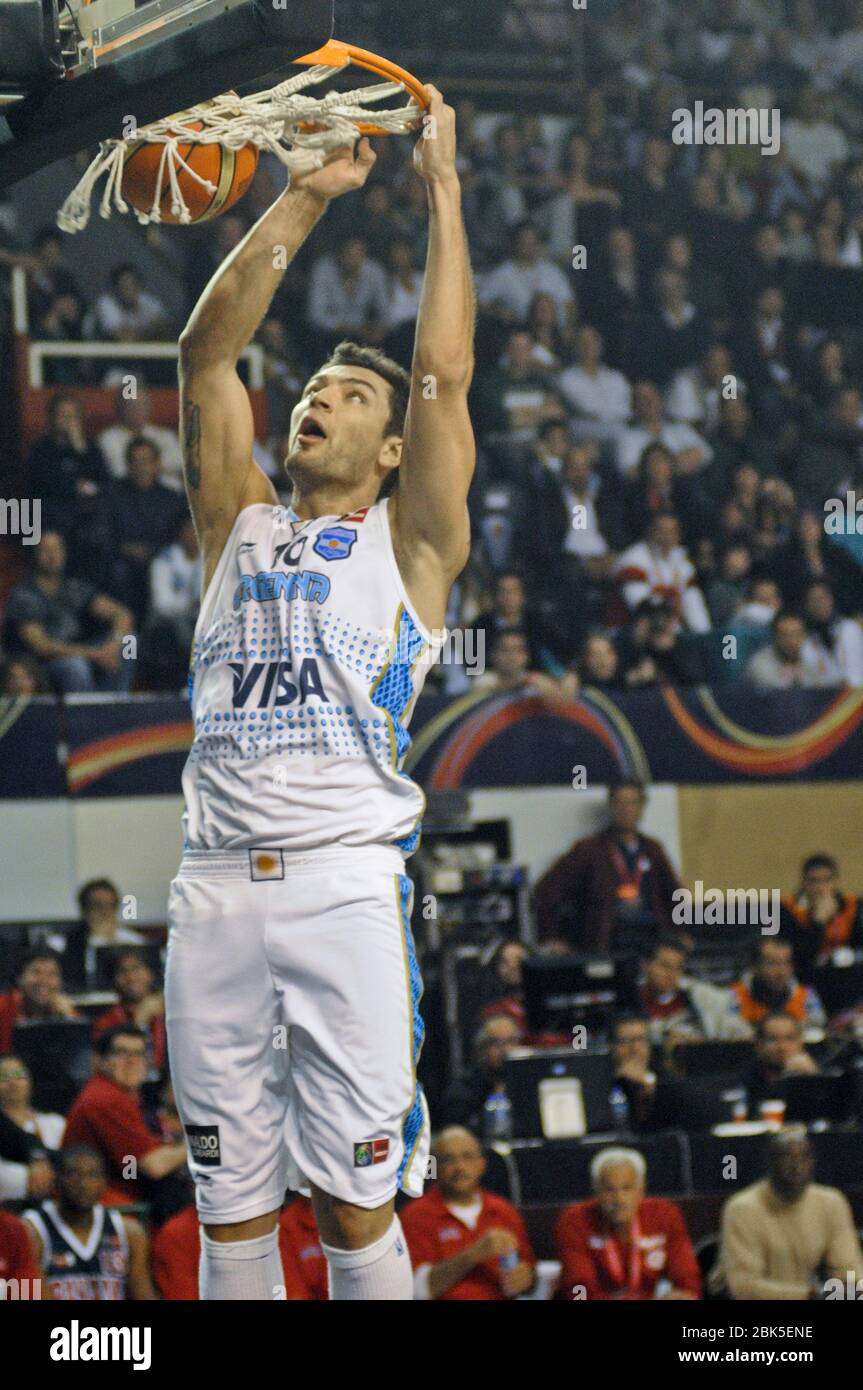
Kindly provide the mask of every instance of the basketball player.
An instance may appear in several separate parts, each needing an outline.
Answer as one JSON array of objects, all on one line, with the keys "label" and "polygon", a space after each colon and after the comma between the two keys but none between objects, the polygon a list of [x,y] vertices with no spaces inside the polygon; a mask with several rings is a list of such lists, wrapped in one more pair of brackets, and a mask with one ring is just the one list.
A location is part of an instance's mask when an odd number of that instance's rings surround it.
[{"label": "basketball player", "polygon": [[363,186],[376,158],[365,138],[292,183],[232,252],[207,286],[181,338],[180,375],[186,485],[204,559],[203,596],[191,661],[194,742],[184,774],[186,848],[170,897],[166,1013],[171,1063],[202,1226],[201,1299],[284,1298],[275,1227],[286,1184],[311,1193],[334,1300],[411,1299],[411,1264],[394,1209],[396,1190],[421,1193],[428,1143],[427,1112],[415,1072],[424,1029],[418,1010],[421,986],[409,925],[412,885],[403,868],[418,839],[423,795],[399,768],[408,742],[406,723],[428,666],[443,644],[447,594],[469,555],[467,496],[476,457],[466,398],[473,365],[474,299],[456,175],[454,113],[431,86],[429,120],[413,161],[427,188],[430,223],[428,256],[411,375],[378,352],[343,342],[312,376],[292,414],[286,468],[293,485],[291,508],[280,507],[273,486],[252,461],[253,415],[235,364],[265,315],[283,271],[335,197]]},{"label": "basketball player", "polygon": [[149,1301],[157,1298],[150,1276],[147,1237],[139,1222],[97,1202],[106,1177],[103,1160],[96,1150],[84,1145],[73,1145],[56,1155],[58,1199],[45,1201],[23,1213],[31,1243],[52,1298],[75,1301]]}]

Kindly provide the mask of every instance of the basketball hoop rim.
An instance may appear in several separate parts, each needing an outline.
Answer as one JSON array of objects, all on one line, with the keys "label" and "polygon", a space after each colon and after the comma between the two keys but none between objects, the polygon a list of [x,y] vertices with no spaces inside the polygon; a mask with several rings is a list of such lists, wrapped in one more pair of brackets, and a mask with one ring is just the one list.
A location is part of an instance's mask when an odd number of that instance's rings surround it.
[{"label": "basketball hoop rim", "polygon": [[[347,42],[332,38],[320,48],[293,60],[294,64],[309,65],[325,65],[333,67],[345,67],[351,64],[367,69],[387,80],[401,84],[424,112],[430,107],[430,100],[422,83],[414,75],[394,62],[380,55]],[[364,134],[389,135],[393,133],[371,122],[357,122],[357,129]]]}]

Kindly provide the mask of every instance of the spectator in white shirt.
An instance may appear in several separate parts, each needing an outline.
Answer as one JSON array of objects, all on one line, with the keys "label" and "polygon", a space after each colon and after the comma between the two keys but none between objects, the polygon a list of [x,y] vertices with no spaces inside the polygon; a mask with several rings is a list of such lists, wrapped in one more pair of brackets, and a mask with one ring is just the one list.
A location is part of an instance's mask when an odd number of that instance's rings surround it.
[{"label": "spectator in white shirt", "polygon": [[652,517],[646,539],[629,547],[620,556],[614,571],[625,606],[630,614],[634,614],[647,599],[665,600],[669,603],[678,629],[683,628],[691,632],[702,633],[709,631],[711,626],[707,605],[698,583],[695,569],[681,540],[679,520],[673,512],[663,511]]},{"label": "spectator in white shirt", "polygon": [[201,587],[201,563],[195,530],[191,518],[186,516],[180,525],[176,541],[162,550],[153,560],[150,571],[150,606],[148,623],[144,634],[143,653],[152,682],[159,689],[176,689],[182,686],[199,607]]},{"label": "spectator in white shirt", "polygon": [[857,620],[837,616],[833,591],[828,583],[818,580],[808,585],[804,595],[803,612],[809,626],[809,635],[805,649],[819,660],[825,672],[833,675],[830,684],[863,687],[863,628]]},{"label": "spectator in white shirt", "polygon": [[577,413],[571,427],[575,437],[596,439],[600,441],[616,440],[622,433],[632,411],[631,388],[622,373],[603,364],[604,343],[598,331],[590,325],[583,325],[576,334],[576,363],[562,372],[558,380],[559,389],[568,405]]},{"label": "spectator in white shirt", "polygon": [[732,358],[727,348],[721,345],[714,345],[706,351],[699,365],[683,369],[674,376],[666,393],[665,406],[666,413],[674,422],[685,422],[707,434],[720,426],[720,409],[722,401],[745,395],[746,385],[733,370]]},{"label": "spectator in white shirt", "polygon": [[635,383],[632,393],[632,401],[635,423],[625,429],[619,437],[616,455],[617,466],[624,476],[633,476],[646,445],[655,442],[663,444],[674,457],[677,476],[698,473],[712,460],[713,451],[704,439],[688,423],[668,421],[664,416],[661,396],[654,382],[644,380]]},{"label": "spectator in white shirt", "polygon": [[105,428],[98,436],[97,443],[114,478],[127,477],[126,458],[127,447],[133,438],[145,438],[153,444],[159,455],[162,467],[160,482],[176,490],[182,491],[182,453],[176,431],[152,423],[151,399],[147,389],[139,385],[134,396],[128,397],[125,386],[118,387],[115,398],[116,423]]},{"label": "spectator in white shirt", "polygon": [[[13,1054],[0,1058],[0,1110],[10,1121],[29,1134],[37,1136],[46,1150],[55,1151],[60,1148],[65,1128],[65,1118],[58,1114],[35,1111],[32,1106],[32,1079],[26,1064]],[[0,1159],[0,1202],[24,1200],[29,1194],[30,1172],[27,1164]]]},{"label": "spectator in white shirt", "polygon": [[110,289],[99,296],[94,307],[85,320],[85,332],[92,337],[111,340],[120,343],[164,339],[170,335],[169,317],[165,308],[158,298],[143,288],[140,273],[134,265],[125,263],[114,268],[110,275]]},{"label": "spectator in white shirt", "polygon": [[552,296],[557,306],[560,325],[565,329],[571,328],[574,314],[574,294],[569,279],[555,263],[541,254],[542,248],[538,231],[532,223],[524,222],[516,229],[513,256],[496,267],[485,276],[478,295],[481,308],[505,323],[525,325],[527,321],[533,299],[537,293],[544,292]]},{"label": "spectator in white shirt", "polygon": [[806,623],[800,615],[790,610],[782,610],[773,619],[771,641],[751,658],[746,667],[745,680],[762,691],[797,688],[826,688],[836,683],[830,672],[826,670],[816,651],[809,645]]},{"label": "spectator in white shirt", "polygon": [[833,172],[849,155],[849,147],[845,136],[838,126],[824,118],[824,102],[820,94],[812,87],[801,92],[798,115],[783,123],[782,139],[791,169],[808,182],[810,194],[818,194]]},{"label": "spectator in white shirt", "polygon": [[386,273],[378,262],[369,258],[366,241],[358,237],[350,237],[342,242],[336,254],[319,257],[312,266],[309,283],[307,317],[310,326],[328,340],[348,337],[372,344],[380,339],[389,299]]}]

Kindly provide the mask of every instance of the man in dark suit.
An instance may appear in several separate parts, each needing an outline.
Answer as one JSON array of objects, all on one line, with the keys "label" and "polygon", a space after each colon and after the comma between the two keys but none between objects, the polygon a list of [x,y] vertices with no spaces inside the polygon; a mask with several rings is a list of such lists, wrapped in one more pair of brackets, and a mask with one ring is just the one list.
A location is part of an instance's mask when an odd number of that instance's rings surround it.
[{"label": "man in dark suit", "polygon": [[637,830],[646,804],[646,789],[636,781],[624,781],[609,789],[609,825],[605,830],[576,842],[546,873],[535,888],[534,905],[540,938],[566,940],[576,949],[602,952],[634,948],[661,931],[673,929],[673,894],[680,884],[661,844]]}]

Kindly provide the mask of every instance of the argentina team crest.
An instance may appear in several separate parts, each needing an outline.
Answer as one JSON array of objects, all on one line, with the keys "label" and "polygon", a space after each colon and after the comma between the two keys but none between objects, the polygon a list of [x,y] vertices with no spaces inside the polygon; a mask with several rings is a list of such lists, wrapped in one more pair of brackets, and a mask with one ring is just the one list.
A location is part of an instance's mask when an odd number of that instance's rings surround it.
[{"label": "argentina team crest", "polygon": [[337,560],[346,558],[350,555],[352,547],[357,538],[357,533],[355,529],[337,525],[323,529],[316,537],[312,549],[326,560]]}]

